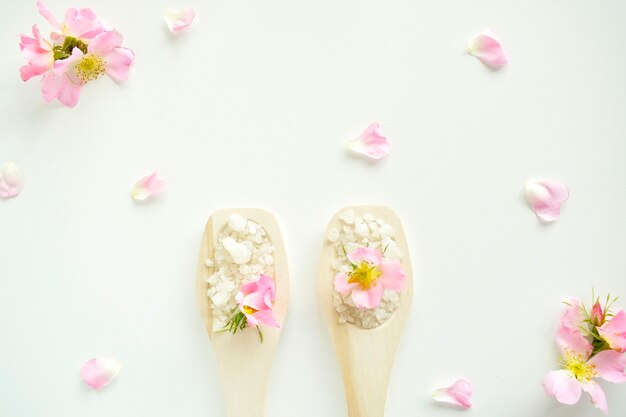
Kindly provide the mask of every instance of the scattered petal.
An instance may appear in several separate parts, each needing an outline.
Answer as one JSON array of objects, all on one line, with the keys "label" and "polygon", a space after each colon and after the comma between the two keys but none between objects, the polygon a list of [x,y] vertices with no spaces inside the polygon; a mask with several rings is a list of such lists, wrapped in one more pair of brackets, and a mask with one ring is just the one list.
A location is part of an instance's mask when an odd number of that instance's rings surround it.
[{"label": "scattered petal", "polygon": [[496,70],[500,68],[508,62],[508,58],[500,42],[492,32],[488,31],[484,31],[483,33],[476,36],[471,42],[468,49],[469,54],[480,60],[489,67]]},{"label": "scattered petal", "polygon": [[379,123],[372,123],[359,137],[347,143],[347,148],[375,160],[381,159],[389,153],[390,147],[387,138],[381,134]]},{"label": "scattered petal", "polygon": [[133,199],[141,201],[145,200],[150,197],[158,194],[165,190],[167,186],[167,182],[163,179],[158,176],[158,171],[154,171],[153,173],[148,176],[141,178],[133,187],[131,191],[131,195]]},{"label": "scattered petal", "polygon": [[0,168],[0,198],[9,198],[17,196],[21,192],[23,185],[23,179],[21,171],[17,165],[13,162],[5,162]]},{"label": "scattered petal", "polygon": [[467,380],[463,379],[459,379],[450,386],[441,388],[435,391],[432,396],[435,401],[447,403],[466,409],[472,407],[471,399],[473,391],[473,385]]},{"label": "scattered petal", "polygon": [[534,213],[543,221],[550,222],[557,220],[560,215],[561,206],[569,199],[569,191],[567,185],[555,180],[528,180],[525,187],[527,200]]},{"label": "scattered petal", "polygon": [[117,377],[121,368],[121,364],[118,360],[111,358],[93,358],[83,365],[80,375],[82,380],[89,386],[95,390],[99,390],[108,385],[111,381]]},{"label": "scattered petal", "polygon": [[187,9],[181,10],[171,11],[164,13],[164,19],[171,33],[177,33],[185,30],[189,28],[193,22],[196,15],[194,9]]}]

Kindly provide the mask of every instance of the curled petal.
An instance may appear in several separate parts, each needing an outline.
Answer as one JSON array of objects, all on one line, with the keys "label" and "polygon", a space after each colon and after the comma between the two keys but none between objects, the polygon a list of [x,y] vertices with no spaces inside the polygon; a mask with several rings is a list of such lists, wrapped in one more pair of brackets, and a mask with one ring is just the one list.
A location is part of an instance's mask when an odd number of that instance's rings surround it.
[{"label": "curled petal", "polygon": [[118,360],[111,358],[94,358],[85,363],[82,368],[80,374],[82,381],[95,390],[99,390],[108,385],[111,381],[117,377],[121,368],[121,364]]},{"label": "curled petal", "polygon": [[356,152],[376,160],[381,159],[389,153],[390,147],[387,138],[380,133],[380,127],[378,123],[372,123],[359,137],[347,143],[347,147]]},{"label": "curled petal", "polygon": [[33,38],[25,35],[20,35],[20,49],[28,64],[21,67],[20,72],[22,80],[26,81],[35,76],[43,74],[53,67],[54,61],[54,54],[50,43],[41,37],[39,30],[36,24],[32,28]]},{"label": "curled petal", "polygon": [[358,285],[355,283],[348,283],[348,277],[346,273],[340,273],[336,275],[334,282],[334,286],[336,291],[344,295],[349,293]]},{"label": "curled petal", "polygon": [[50,102],[56,99],[62,104],[67,107],[72,108],[77,104],[82,86],[82,84],[78,84],[74,82],[65,74],[58,75],[51,72],[46,74],[43,79],[41,87],[42,95],[45,101]]},{"label": "curled petal", "polygon": [[397,261],[388,261],[386,260],[381,263],[379,267],[381,272],[380,280],[384,288],[388,288],[394,291],[402,291],[406,284],[406,277],[404,269],[401,263]]},{"label": "curled petal", "polygon": [[610,348],[622,353],[626,352],[626,313],[624,310],[620,310],[615,316],[598,328],[598,331],[601,337],[606,340],[610,347]]},{"label": "curled petal", "polygon": [[557,371],[553,371],[547,374],[542,383],[545,392],[548,396],[553,397],[560,403],[570,405],[577,403],[581,396],[582,391],[581,384],[569,371],[563,370],[559,370]]},{"label": "curled petal", "polygon": [[40,15],[45,19],[56,29],[61,29],[61,26],[58,21],[49,9],[45,6],[41,0],[37,0],[36,4],[38,8]]},{"label": "curled petal", "polygon": [[264,292],[269,291],[273,295],[275,291],[275,283],[272,277],[264,274],[260,274],[259,278],[255,280],[241,286],[240,291],[245,295],[250,294],[256,292]]},{"label": "curled petal", "polygon": [[494,34],[490,31],[486,31],[481,34],[477,35],[471,42],[468,49],[469,53],[483,62],[484,64],[493,69],[499,69],[508,62],[508,58],[501,44]]},{"label": "curled petal", "polygon": [[459,379],[450,386],[438,389],[432,394],[434,401],[448,403],[465,409],[470,408],[472,404],[471,402],[473,391],[473,387],[470,381],[463,379]]},{"label": "curled petal", "polygon": [[369,309],[376,308],[380,305],[382,298],[384,290],[383,285],[379,282],[378,282],[368,289],[362,289],[358,287],[353,288],[351,295],[352,300],[357,308],[365,308]]},{"label": "curled petal", "polygon": [[626,382],[626,358],[623,354],[613,350],[605,350],[598,353],[588,361],[588,364],[593,365],[598,376],[610,382],[617,383],[621,383]]},{"label": "curled petal", "polygon": [[177,33],[185,30],[190,27],[194,20],[196,15],[194,9],[187,9],[181,10],[171,11],[164,13],[164,19],[167,25],[169,30],[173,33]]},{"label": "curled petal", "polygon": [[147,176],[140,179],[133,187],[131,191],[131,195],[133,199],[141,201],[145,200],[150,197],[158,194],[165,190],[167,186],[167,182],[163,179],[158,176],[158,171],[154,171],[153,173]]},{"label": "curled petal", "polygon": [[0,168],[0,197],[5,199],[17,196],[21,192],[23,185],[23,177],[20,168],[13,162],[5,162]]},{"label": "curled petal", "polygon": [[383,257],[381,252],[377,250],[372,248],[363,247],[359,247],[346,256],[352,263],[356,264],[364,261],[372,265],[379,265],[381,262]]},{"label": "curled petal", "polygon": [[569,191],[567,186],[559,181],[551,180],[528,180],[525,187],[527,200],[534,213],[542,220],[548,222],[554,221],[558,219],[560,215],[561,206],[569,199]]},{"label": "curled petal", "polygon": [[595,407],[599,409],[606,415],[608,415],[608,406],[605,394],[601,386],[594,381],[589,382],[581,385],[583,390],[589,394],[591,398],[592,403]]}]

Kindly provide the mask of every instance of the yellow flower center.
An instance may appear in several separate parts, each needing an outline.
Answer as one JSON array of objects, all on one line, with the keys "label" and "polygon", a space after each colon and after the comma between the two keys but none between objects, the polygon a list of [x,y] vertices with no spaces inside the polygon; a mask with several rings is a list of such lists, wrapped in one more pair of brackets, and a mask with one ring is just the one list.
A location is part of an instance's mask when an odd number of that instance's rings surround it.
[{"label": "yellow flower center", "polygon": [[381,274],[380,269],[376,266],[372,265],[367,262],[362,262],[355,266],[352,272],[349,273],[348,278],[348,283],[355,283],[359,285],[362,289],[366,290],[374,286],[377,280]]},{"label": "yellow flower center", "polygon": [[250,315],[251,315],[259,311],[249,306],[245,305],[244,304],[243,309],[245,314]]},{"label": "yellow flower center", "polygon": [[76,67],[77,75],[84,84],[88,82],[96,79],[105,73],[105,66],[106,62],[100,55],[94,54],[90,54],[84,56],[80,61]]},{"label": "yellow flower center", "polygon": [[570,351],[566,351],[565,355],[563,359],[563,368],[570,371],[575,376],[577,380],[583,383],[587,383],[591,381],[591,379],[597,375],[595,370],[595,366],[588,363],[586,359],[581,356]]}]

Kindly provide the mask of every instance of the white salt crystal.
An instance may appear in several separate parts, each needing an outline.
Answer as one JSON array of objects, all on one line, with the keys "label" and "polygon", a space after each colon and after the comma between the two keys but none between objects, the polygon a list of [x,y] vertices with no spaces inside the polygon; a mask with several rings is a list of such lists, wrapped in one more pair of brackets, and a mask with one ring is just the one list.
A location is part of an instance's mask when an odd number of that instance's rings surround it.
[{"label": "white salt crystal", "polygon": [[381,225],[379,232],[382,238],[392,237],[395,235],[394,232],[393,228],[387,224]]},{"label": "white salt crystal", "polygon": [[240,232],[244,231],[246,226],[247,220],[246,218],[238,214],[232,214],[229,219],[228,225],[233,231]]},{"label": "white salt crystal", "polygon": [[249,248],[244,244],[240,243],[236,241],[231,237],[227,237],[221,240],[222,244],[231,256],[234,263],[239,264],[244,264],[250,261],[251,256],[251,252]]},{"label": "white salt crystal", "polygon": [[365,237],[369,236],[369,230],[368,226],[364,223],[357,223],[355,226],[355,233],[360,236]]},{"label": "white salt crystal", "polygon": [[339,236],[339,231],[335,228],[334,228],[329,231],[327,238],[330,242],[335,242],[338,240]]},{"label": "white salt crystal", "polygon": [[348,209],[339,215],[340,220],[347,224],[352,224],[354,223],[355,211],[354,209]]}]

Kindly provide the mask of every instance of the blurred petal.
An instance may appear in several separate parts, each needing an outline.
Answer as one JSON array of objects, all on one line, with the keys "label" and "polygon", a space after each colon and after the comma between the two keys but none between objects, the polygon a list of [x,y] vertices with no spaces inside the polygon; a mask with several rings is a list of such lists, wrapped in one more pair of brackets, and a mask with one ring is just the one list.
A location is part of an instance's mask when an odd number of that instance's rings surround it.
[{"label": "blurred petal", "polygon": [[463,379],[459,379],[450,386],[438,389],[432,394],[434,401],[449,403],[465,409],[470,408],[472,404],[471,400],[473,392],[473,385],[467,380]]},{"label": "blurred petal", "polygon": [[153,173],[147,176],[140,179],[133,187],[131,191],[131,195],[133,199],[143,201],[150,197],[158,194],[165,190],[167,186],[167,182],[163,179],[158,176],[158,171],[154,171]]},{"label": "blurred petal", "polygon": [[525,187],[527,200],[531,208],[538,217],[544,221],[549,222],[559,219],[561,206],[569,199],[569,191],[567,186],[559,181],[551,180],[528,180]]},{"label": "blurred petal", "polygon": [[401,291],[404,289],[406,282],[406,277],[404,269],[401,263],[397,261],[384,261],[380,264],[379,268],[381,272],[380,280],[384,287],[384,288],[388,288],[394,291]]},{"label": "blurred petal", "polygon": [[608,406],[605,394],[601,386],[594,381],[589,382],[581,385],[584,391],[590,394],[592,402],[595,407],[599,409],[606,415],[608,415]]},{"label": "blurred petal", "polygon": [[117,377],[121,368],[121,364],[118,360],[110,358],[94,358],[85,363],[82,368],[80,374],[81,378],[87,385],[96,390],[98,390],[104,387]]},{"label": "blurred petal", "polygon": [[164,13],[164,19],[169,29],[173,33],[177,33],[185,30],[190,27],[194,20],[196,15],[194,9],[187,9],[183,10],[171,11]]},{"label": "blurred petal", "polygon": [[598,376],[610,382],[617,383],[626,382],[626,358],[623,353],[612,350],[605,350],[598,353],[588,361],[588,364],[593,365]]},{"label": "blurred petal", "polygon": [[578,402],[581,396],[582,390],[580,382],[568,371],[564,370],[559,370],[557,371],[553,371],[547,374],[542,383],[545,392],[548,396],[553,397],[562,404],[572,405]]},{"label": "blurred petal", "polygon": [[386,137],[380,133],[380,127],[378,123],[372,123],[359,137],[347,143],[347,147],[352,150],[375,160],[381,159],[389,153],[390,147]]},{"label": "blurred petal", "polygon": [[606,340],[610,347],[610,348],[622,353],[626,352],[626,313],[624,310],[620,310],[619,312],[603,325],[597,329],[601,337]]},{"label": "blurred petal", "polygon": [[480,60],[489,67],[493,69],[499,69],[508,62],[508,58],[500,43],[492,32],[486,31],[481,34],[476,36],[469,45],[469,53]]},{"label": "blurred petal", "polygon": [[20,168],[13,162],[5,162],[0,168],[0,198],[6,199],[17,196],[21,192],[23,185],[23,177]]}]

